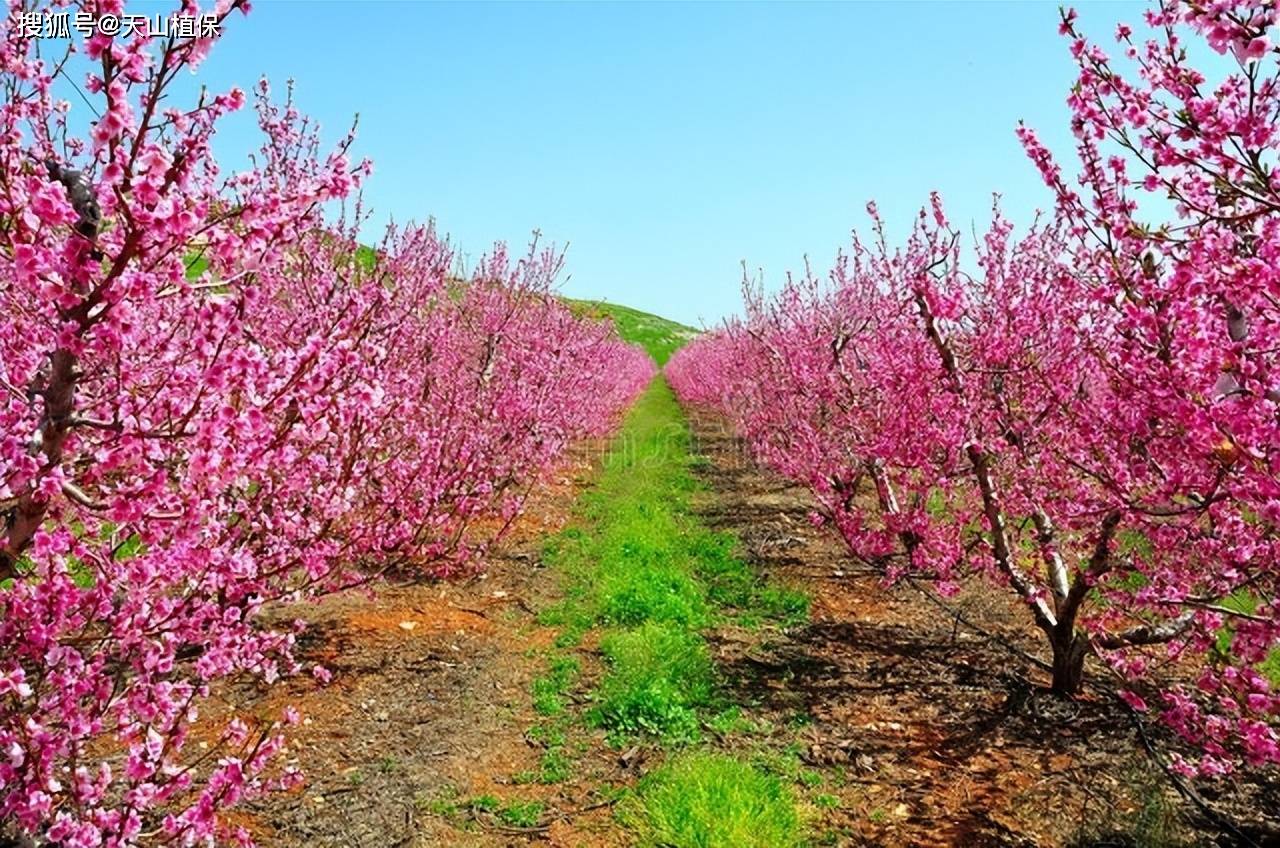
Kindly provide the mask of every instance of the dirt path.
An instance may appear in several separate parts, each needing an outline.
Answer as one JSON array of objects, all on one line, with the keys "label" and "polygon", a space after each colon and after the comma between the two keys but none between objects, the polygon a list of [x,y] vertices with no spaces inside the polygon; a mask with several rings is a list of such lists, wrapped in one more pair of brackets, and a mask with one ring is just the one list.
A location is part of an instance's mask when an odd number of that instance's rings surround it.
[{"label": "dirt path", "polygon": [[[457,827],[438,814],[455,799],[479,796],[506,797],[512,790],[513,776],[537,768],[539,750],[523,733],[534,722],[528,687],[541,668],[534,654],[555,632],[537,625],[534,613],[556,596],[559,580],[538,563],[543,538],[564,526],[575,498],[591,478],[599,445],[583,447],[530,501],[526,516],[491,559],[483,576],[469,581],[382,588],[373,594],[337,597],[298,612],[309,624],[301,649],[306,660],[322,663],[333,672],[333,682],[324,687],[309,678],[295,679],[264,697],[244,687],[226,694],[238,707],[270,714],[286,703],[295,703],[306,719],[291,731],[287,760],[301,768],[307,779],[301,790],[248,805],[234,814],[265,848],[276,846],[505,846],[537,840],[563,845],[590,844],[573,829],[540,813],[529,826],[513,827],[479,813],[460,811],[469,819]],[[549,811],[591,806],[594,783],[586,779],[553,786],[521,786],[520,797],[534,797]],[[582,816],[582,829],[592,826],[591,814]]]},{"label": "dirt path", "polygon": [[[977,636],[912,587],[883,588],[877,574],[854,565],[833,533],[808,521],[812,502],[807,492],[753,466],[718,418],[693,412],[690,419],[709,489],[700,506],[709,525],[737,533],[755,564],[783,581],[798,581],[813,597],[812,622],[761,648],[726,639],[720,646],[723,663],[742,702],[756,701],[773,722],[797,727],[803,759],[828,777],[840,802],[820,816],[829,844],[901,846],[1212,845],[1219,833],[1195,817],[1142,751],[1127,714],[1112,701],[1088,698],[1069,704],[1046,693],[1047,677],[992,638]],[[1035,652],[1041,647],[1019,608],[990,593],[965,592],[949,603],[999,639]],[[1236,787],[1246,809],[1280,811],[1274,782],[1269,789]]]}]

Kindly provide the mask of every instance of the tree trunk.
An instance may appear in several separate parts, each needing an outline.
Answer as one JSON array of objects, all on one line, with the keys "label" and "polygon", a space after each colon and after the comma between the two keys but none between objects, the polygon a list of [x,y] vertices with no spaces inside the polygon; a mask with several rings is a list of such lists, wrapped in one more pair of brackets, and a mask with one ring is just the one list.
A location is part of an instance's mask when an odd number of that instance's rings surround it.
[{"label": "tree trunk", "polygon": [[1070,697],[1079,694],[1083,683],[1085,658],[1089,652],[1089,641],[1087,636],[1075,631],[1073,627],[1059,629],[1051,638],[1053,653],[1053,668],[1052,691],[1057,694]]}]

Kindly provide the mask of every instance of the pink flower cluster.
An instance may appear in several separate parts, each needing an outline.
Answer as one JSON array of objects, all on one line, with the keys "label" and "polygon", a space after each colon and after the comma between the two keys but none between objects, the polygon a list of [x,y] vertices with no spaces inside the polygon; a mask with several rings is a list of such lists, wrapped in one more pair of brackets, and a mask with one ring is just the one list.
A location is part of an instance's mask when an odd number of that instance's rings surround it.
[{"label": "pink flower cluster", "polygon": [[[256,103],[265,142],[248,170],[224,174],[210,151],[218,121],[247,102],[244,93],[202,94],[192,106],[177,106],[172,83],[208,55],[211,39],[93,38],[86,47],[93,68],[83,86],[101,108],[86,139],[75,137],[55,72],[74,65],[44,58],[8,19],[0,32],[0,442],[0,821],[39,842],[73,847],[247,840],[221,823],[220,812],[248,795],[297,780],[269,766],[294,711],[269,724],[240,718],[189,739],[212,681],[245,673],[269,683],[299,667],[291,652],[297,631],[273,632],[256,622],[264,606],[366,582],[390,568],[442,575],[471,564],[520,512],[523,494],[575,439],[605,433],[654,373],[651,360],[604,325],[578,318],[551,293],[561,257],[538,249],[515,261],[500,246],[468,280],[451,277],[452,255],[429,226],[392,230],[374,251],[358,245],[359,187],[371,166],[350,160],[351,135],[326,154],[314,125],[261,86]],[[247,4],[220,0],[215,10],[221,19]],[[100,0],[91,11],[120,13],[120,3]]]},{"label": "pink flower cluster", "polygon": [[[1280,698],[1273,678],[1280,633],[1280,179],[1272,170],[1280,144],[1274,4],[1242,2],[1164,3],[1147,14],[1150,39],[1138,45],[1128,26],[1117,31],[1136,79],[1125,77],[1103,50],[1077,34],[1071,11],[1061,21],[1081,71],[1069,100],[1078,142],[1078,178],[1071,178],[1027,127],[1018,134],[1057,199],[1055,213],[1019,238],[997,208],[989,230],[966,252],[935,198],[902,248],[887,245],[873,206],[874,238],[841,256],[825,281],[808,274],[771,299],[748,289],[747,316],[679,351],[666,370],[682,400],[725,411],[762,460],[812,488],[854,556],[883,565],[889,579],[909,573],[930,577],[944,594],[974,576],[1016,593],[1052,647],[1055,688],[1070,695],[1079,689],[1085,655],[1098,654],[1136,687],[1129,700],[1139,707],[1156,659],[1176,659],[1198,686],[1167,685],[1161,693],[1165,720],[1204,752],[1194,767],[1213,775],[1239,763],[1280,762]],[[1190,34],[1231,57],[1236,67],[1213,85],[1189,64],[1182,40]]]}]

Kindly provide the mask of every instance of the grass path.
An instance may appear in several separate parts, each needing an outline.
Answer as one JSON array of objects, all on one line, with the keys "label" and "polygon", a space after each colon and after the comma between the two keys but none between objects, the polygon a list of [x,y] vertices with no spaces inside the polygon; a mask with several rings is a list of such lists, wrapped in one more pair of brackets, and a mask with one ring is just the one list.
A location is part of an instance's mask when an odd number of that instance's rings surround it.
[{"label": "grass path", "polygon": [[635,404],[574,507],[569,524],[545,538],[531,579],[555,590],[538,592],[537,617],[522,628],[528,647],[517,656],[527,691],[503,725],[488,728],[495,751],[514,738],[524,740],[508,768],[469,782],[455,779],[423,799],[424,831],[435,845],[517,845],[545,841],[554,846],[669,846],[686,848],[797,848],[810,842],[814,786],[792,749],[795,732],[752,720],[750,699],[735,689],[722,665],[724,638],[741,645],[756,645],[807,619],[807,597],[764,580],[739,556],[736,536],[706,527],[693,503],[708,494],[694,476],[701,460],[691,452],[689,425],[666,384],[659,377]]},{"label": "grass path", "polygon": [[[574,737],[593,731],[626,760],[644,751],[649,759],[647,773],[618,805],[618,819],[642,845],[786,848],[804,840],[803,817],[786,771],[748,757],[725,754],[713,743],[748,725],[742,706],[725,693],[709,637],[727,628],[755,636],[805,619],[806,597],[762,581],[736,553],[737,539],[708,529],[694,514],[690,501],[697,490],[687,424],[667,385],[659,378],[639,400],[621,430],[594,486],[579,499],[579,522],[550,540],[543,560],[565,576],[566,599],[541,614],[542,623],[560,629],[553,649],[547,653],[547,674],[535,681],[533,697],[545,720],[531,731],[549,744],[543,775],[573,768],[566,760]],[[603,661],[594,679],[582,680],[577,659],[584,649]]]}]

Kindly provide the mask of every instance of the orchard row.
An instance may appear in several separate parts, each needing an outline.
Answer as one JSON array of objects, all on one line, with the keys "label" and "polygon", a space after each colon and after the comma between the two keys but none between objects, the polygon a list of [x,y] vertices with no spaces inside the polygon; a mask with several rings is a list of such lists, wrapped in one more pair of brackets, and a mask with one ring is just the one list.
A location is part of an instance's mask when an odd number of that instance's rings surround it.
[{"label": "orchard row", "polygon": [[[468,567],[520,512],[523,494],[575,439],[605,433],[651,377],[655,366],[643,352],[619,341],[611,326],[577,317],[551,293],[560,256],[537,248],[513,261],[500,246],[470,276],[457,279],[449,247],[429,226],[392,229],[374,250],[359,245],[360,187],[371,166],[348,159],[352,136],[323,151],[316,127],[287,101],[274,104],[264,82],[255,99],[264,142],[248,171],[223,172],[210,150],[221,119],[247,100],[236,90],[177,106],[173,82],[197,68],[215,41],[201,38],[91,37],[80,56],[45,58],[9,19],[0,39],[0,544],[0,821],[45,845],[84,846],[248,840],[220,823],[220,813],[253,792],[292,785],[298,776],[271,764],[293,709],[269,725],[242,719],[202,732],[202,747],[187,739],[216,680],[248,673],[269,684],[300,670],[292,652],[297,630],[273,631],[257,622],[265,606],[367,583],[390,570],[440,575]],[[88,67],[82,86],[101,108],[84,139],[76,134],[65,67]],[[242,4],[219,3],[220,21]]]},{"label": "orchard row", "polygon": [[[1148,11],[1144,36],[1120,25],[1118,58],[1082,36],[1070,11],[1060,24],[1080,71],[1069,99],[1077,145],[1075,167],[1064,170],[1028,127],[1017,132],[1056,200],[1053,210],[1020,234],[999,212],[973,245],[951,227],[936,196],[902,247],[891,247],[872,205],[872,238],[855,240],[824,280],[810,273],[770,299],[748,285],[745,317],[677,352],[666,371],[681,399],[723,410],[760,459],[811,488],[853,556],[882,568],[888,580],[922,577],[946,595],[966,583],[1016,595],[1051,649],[1054,688],[1069,696],[1081,690],[1086,657],[1096,655],[1118,674],[1133,708],[1156,711],[1202,754],[1177,761],[1185,772],[1222,773],[1241,763],[1280,763],[1280,601],[1280,330],[1280,67],[1274,42],[1278,9],[1270,2],[1165,3]],[[1188,55],[1211,55],[1218,53],[1216,79],[1192,66]]]}]

